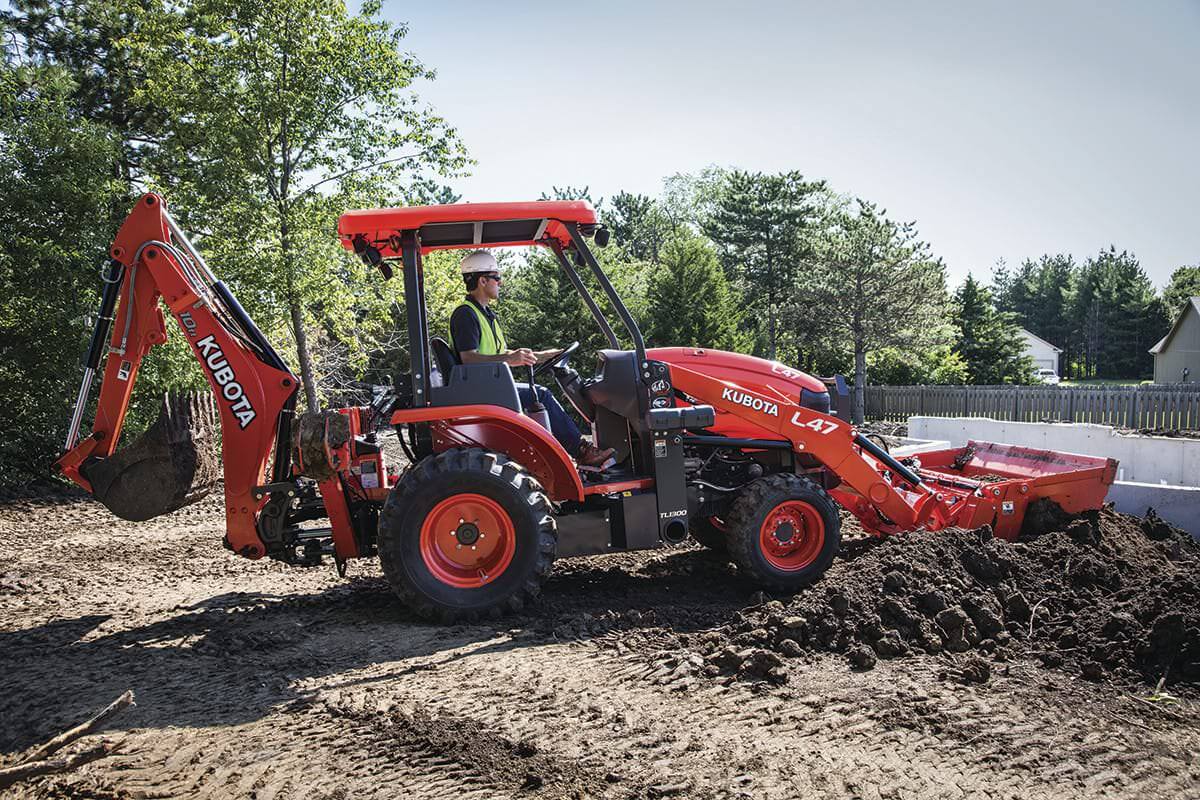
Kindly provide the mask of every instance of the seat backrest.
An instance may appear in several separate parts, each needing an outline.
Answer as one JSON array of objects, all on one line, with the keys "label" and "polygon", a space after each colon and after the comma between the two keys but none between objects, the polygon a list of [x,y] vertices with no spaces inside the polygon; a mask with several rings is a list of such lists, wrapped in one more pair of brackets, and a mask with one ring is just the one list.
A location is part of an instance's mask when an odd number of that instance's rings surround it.
[{"label": "seat backrest", "polygon": [[430,346],[439,373],[442,377],[442,386],[447,383],[453,367],[461,363],[454,351],[445,340],[439,337],[431,337]]}]

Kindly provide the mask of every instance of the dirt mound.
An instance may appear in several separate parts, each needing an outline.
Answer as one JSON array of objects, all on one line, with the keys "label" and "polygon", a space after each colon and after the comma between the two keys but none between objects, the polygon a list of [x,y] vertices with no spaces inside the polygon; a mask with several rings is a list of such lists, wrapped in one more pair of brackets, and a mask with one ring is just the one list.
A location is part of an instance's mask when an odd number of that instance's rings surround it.
[{"label": "dirt mound", "polygon": [[1062,666],[1092,679],[1200,682],[1200,545],[1152,514],[1143,520],[1107,510],[1071,520],[1056,530],[1013,543],[993,538],[989,528],[913,534],[850,544],[819,585],[785,602],[771,601],[737,612],[733,622],[706,636],[702,652],[709,672],[782,680],[779,657],[801,657],[814,650],[843,652],[854,667],[869,670],[877,661],[916,653],[955,654],[951,676],[967,682],[987,681],[993,661],[1004,661],[1018,654],[1038,656],[1046,666]]}]

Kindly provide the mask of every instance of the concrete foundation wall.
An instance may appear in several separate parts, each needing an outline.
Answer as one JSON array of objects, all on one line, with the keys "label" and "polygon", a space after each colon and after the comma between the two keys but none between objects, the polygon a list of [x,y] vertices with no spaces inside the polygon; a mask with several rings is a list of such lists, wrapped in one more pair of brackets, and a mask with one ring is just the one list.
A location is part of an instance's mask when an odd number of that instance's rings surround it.
[{"label": "concrete foundation wall", "polygon": [[1143,516],[1150,507],[1162,518],[1173,525],[1187,531],[1195,538],[1200,539],[1200,487],[1168,486],[1134,482],[1115,482],[1110,489],[1106,499],[1114,504],[1116,510],[1133,515]]},{"label": "concrete foundation wall", "polygon": [[[960,446],[970,439],[989,441],[1089,455],[1114,458],[1119,461],[1117,481],[1184,486],[1200,486],[1200,439],[1190,439],[1118,434],[1109,426],[1088,424],[1008,422],[983,418],[918,417],[909,419],[909,436],[920,439],[949,440],[953,446]],[[1193,510],[1200,517],[1200,504]]]}]

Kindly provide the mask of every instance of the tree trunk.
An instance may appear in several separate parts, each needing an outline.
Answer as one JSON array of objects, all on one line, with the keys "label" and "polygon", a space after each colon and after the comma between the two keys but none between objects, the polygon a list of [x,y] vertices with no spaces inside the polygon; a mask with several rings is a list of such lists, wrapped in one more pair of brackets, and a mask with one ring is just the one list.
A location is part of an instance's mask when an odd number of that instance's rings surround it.
[{"label": "tree trunk", "polygon": [[855,340],[855,369],[854,392],[852,419],[853,424],[858,425],[863,423],[865,416],[865,395],[866,373],[865,348],[862,341]]},{"label": "tree trunk", "polygon": [[295,337],[301,377],[305,392],[309,412],[319,412],[320,401],[316,388],[303,320],[303,311],[298,300],[293,297],[289,297],[289,309]]},{"label": "tree trunk", "polygon": [[293,267],[293,255],[291,247],[287,207],[281,209],[280,230],[280,239],[281,255],[286,278],[288,306],[297,348],[297,356],[309,411],[314,413],[320,410],[320,399],[317,393],[310,354],[304,325],[302,304],[295,291]]}]

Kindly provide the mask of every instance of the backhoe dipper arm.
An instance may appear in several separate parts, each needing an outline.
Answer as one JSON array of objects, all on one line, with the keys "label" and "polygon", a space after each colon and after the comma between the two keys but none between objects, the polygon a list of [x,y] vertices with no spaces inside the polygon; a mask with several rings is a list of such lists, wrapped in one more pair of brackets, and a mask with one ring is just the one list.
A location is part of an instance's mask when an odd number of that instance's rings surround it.
[{"label": "backhoe dipper arm", "polygon": [[[166,342],[165,316],[159,304],[160,297],[180,326],[217,399],[221,420],[228,542],[234,551],[254,559],[266,553],[255,526],[257,512],[266,501],[255,497],[254,487],[262,483],[275,440],[281,442],[276,454],[277,473],[288,470],[286,436],[298,381],[224,285],[217,280],[170,216],[160,195],[148,194],[142,197],[123,223],[110,250],[111,263],[93,341],[86,360],[84,378],[66,442],[66,451],[55,464],[65,476],[93,494],[93,487],[85,474],[91,463],[111,457],[116,450],[135,381],[144,356],[154,346]],[[111,332],[92,434],[79,441],[79,429],[93,373],[99,366],[103,340],[110,326]]]}]

